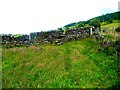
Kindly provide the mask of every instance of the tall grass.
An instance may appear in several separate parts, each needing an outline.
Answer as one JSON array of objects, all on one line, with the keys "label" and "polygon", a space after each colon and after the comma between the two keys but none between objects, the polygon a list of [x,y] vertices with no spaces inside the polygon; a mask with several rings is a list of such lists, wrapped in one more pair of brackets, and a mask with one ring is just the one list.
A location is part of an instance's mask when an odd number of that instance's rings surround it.
[{"label": "tall grass", "polygon": [[98,52],[98,45],[91,40],[91,39],[86,40],[84,39],[80,39],[82,40],[69,42],[65,44],[60,46],[46,45],[42,45],[26,47],[13,48],[7,49],[3,48],[2,53],[3,54],[2,58],[3,74],[3,88],[106,88],[111,87],[115,84],[117,83],[118,78],[113,64],[114,60],[111,59],[107,54]]}]

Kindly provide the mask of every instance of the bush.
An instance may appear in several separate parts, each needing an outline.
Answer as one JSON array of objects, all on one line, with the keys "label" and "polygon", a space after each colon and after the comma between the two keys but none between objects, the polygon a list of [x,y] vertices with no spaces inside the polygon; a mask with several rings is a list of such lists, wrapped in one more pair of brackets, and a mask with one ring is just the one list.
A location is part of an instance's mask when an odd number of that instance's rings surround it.
[{"label": "bush", "polygon": [[100,22],[100,21],[96,19],[92,19],[91,21],[90,19],[89,25],[96,27],[95,28],[99,27],[100,28],[101,27]]},{"label": "bush", "polygon": [[120,27],[118,27],[114,30],[117,32],[120,32]]},{"label": "bush", "polygon": [[113,23],[113,20],[111,19],[107,22],[108,24]]}]

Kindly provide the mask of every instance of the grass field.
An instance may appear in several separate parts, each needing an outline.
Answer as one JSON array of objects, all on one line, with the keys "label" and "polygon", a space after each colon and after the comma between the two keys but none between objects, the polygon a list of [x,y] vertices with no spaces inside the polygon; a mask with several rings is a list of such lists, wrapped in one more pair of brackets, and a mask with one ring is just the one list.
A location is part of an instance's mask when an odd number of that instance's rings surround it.
[{"label": "grass field", "polygon": [[116,23],[118,22],[114,23],[113,23],[101,26],[102,29],[106,29],[104,30],[111,29],[109,30],[113,29],[114,26],[115,28],[119,26],[120,26],[120,22]]},{"label": "grass field", "polygon": [[106,88],[111,87],[116,84],[118,79],[117,74],[115,70],[114,60],[110,58],[107,54],[98,52],[99,45],[98,45],[90,39],[86,40],[87,39],[82,39],[78,41],[73,41],[60,46],[46,45],[42,45],[26,47],[18,47],[7,49],[3,48],[2,53],[2,60],[3,80],[3,88],[62,88],[60,87],[67,88]]}]

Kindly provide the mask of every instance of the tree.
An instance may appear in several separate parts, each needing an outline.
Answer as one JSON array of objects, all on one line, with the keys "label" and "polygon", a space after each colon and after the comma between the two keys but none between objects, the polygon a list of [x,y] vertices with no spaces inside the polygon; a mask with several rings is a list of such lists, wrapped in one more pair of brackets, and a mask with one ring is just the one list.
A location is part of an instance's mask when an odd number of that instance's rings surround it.
[{"label": "tree", "polygon": [[61,28],[57,28],[57,30],[63,31],[63,29]]},{"label": "tree", "polygon": [[100,28],[101,27],[100,22],[96,19],[92,19],[91,21],[90,19],[89,25],[96,27],[95,28],[99,27]]},{"label": "tree", "polygon": [[80,27],[84,27],[84,23],[82,22],[78,24],[77,27],[79,28]]},{"label": "tree", "polygon": [[113,20],[111,19],[109,20],[108,20],[107,24],[108,22],[108,24],[113,23]]}]

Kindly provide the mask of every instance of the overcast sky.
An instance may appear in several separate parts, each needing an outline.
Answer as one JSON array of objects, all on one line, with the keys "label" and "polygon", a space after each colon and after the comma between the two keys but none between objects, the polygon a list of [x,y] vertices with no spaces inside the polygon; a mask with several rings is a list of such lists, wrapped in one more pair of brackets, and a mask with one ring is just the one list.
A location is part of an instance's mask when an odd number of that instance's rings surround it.
[{"label": "overcast sky", "polygon": [[63,26],[70,23],[87,20],[94,17],[108,13],[110,13],[118,11],[118,1],[120,0],[0,0],[0,34],[5,33],[15,34],[18,33],[24,34],[28,34],[31,32],[38,32],[48,30],[52,30]]}]

